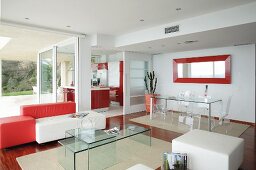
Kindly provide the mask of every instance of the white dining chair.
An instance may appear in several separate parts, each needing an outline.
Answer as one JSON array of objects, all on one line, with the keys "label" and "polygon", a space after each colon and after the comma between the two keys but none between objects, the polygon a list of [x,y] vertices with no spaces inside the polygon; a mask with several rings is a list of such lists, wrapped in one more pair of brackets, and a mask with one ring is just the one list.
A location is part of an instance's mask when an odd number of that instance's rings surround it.
[{"label": "white dining chair", "polygon": [[198,123],[196,127],[198,129],[200,129],[201,125],[201,114],[197,113],[196,106],[197,108],[197,103],[189,103],[188,107],[187,108],[187,115],[185,117],[185,124],[189,125],[190,126],[190,130],[193,130],[195,128],[194,124],[196,121],[197,119],[197,123]]},{"label": "white dining chair", "polygon": [[219,125],[223,125],[221,124],[228,122],[230,123],[230,119],[226,118],[230,116],[230,107],[232,98],[232,94],[230,97],[229,95],[227,102],[225,110],[223,108],[223,104],[222,106],[222,110],[220,114],[219,115],[219,123],[218,121]]},{"label": "white dining chair", "polygon": [[157,104],[156,107],[156,113],[161,114],[159,115],[164,117],[163,118],[165,121],[167,113],[167,109],[164,104]]}]

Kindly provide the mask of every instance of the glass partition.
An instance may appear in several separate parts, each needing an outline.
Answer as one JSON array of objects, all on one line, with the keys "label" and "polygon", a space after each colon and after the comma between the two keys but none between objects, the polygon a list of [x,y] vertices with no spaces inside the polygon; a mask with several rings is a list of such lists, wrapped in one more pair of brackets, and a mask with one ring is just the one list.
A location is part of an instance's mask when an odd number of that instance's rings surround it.
[{"label": "glass partition", "polygon": [[74,101],[75,99],[75,94],[74,90],[75,82],[75,46],[72,42],[72,44],[65,45],[63,46],[57,47],[57,60],[56,64],[57,64],[56,70],[57,68],[56,75],[57,95],[57,102],[70,101]]},{"label": "glass partition", "polygon": [[130,105],[144,104],[144,100],[145,88],[144,78],[147,73],[148,69],[148,62],[146,61],[140,61],[132,60],[130,64]]},{"label": "glass partition", "polygon": [[44,103],[53,102],[53,51],[52,49],[47,51],[46,51],[39,54],[40,74],[40,84],[39,97],[40,103]]}]

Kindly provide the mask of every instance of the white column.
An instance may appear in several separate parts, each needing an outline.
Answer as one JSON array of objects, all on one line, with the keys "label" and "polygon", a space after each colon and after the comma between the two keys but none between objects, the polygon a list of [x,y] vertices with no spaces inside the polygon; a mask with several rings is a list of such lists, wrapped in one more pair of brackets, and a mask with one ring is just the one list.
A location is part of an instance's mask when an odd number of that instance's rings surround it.
[{"label": "white column", "polygon": [[88,37],[81,37],[77,38],[76,48],[76,52],[75,63],[76,67],[75,86],[76,87],[75,94],[75,98],[77,105],[77,111],[81,111],[90,110],[91,108],[91,45],[90,41]]},{"label": "white column", "polygon": [[2,95],[2,60],[0,58],[0,98]]}]

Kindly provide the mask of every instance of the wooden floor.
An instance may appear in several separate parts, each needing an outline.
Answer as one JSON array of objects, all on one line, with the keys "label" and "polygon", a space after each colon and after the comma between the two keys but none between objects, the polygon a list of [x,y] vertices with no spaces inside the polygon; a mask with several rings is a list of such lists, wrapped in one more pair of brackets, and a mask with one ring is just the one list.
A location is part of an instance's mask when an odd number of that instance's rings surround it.
[{"label": "wooden floor", "polygon": [[[41,145],[40,145],[35,142],[15,147],[10,148],[8,149],[0,150],[0,170],[19,170],[21,169],[18,164],[15,158],[25,155],[42,151],[58,147],[59,145],[56,140],[55,142],[51,142]],[[241,169],[246,170],[255,170],[256,168],[256,131],[255,127],[250,127],[240,136],[245,139],[245,148],[244,161],[241,167]],[[129,121],[132,117],[133,118],[145,115],[145,112],[131,114],[130,115],[124,116],[119,116],[108,118],[107,119],[107,128],[110,128],[115,126],[119,126],[122,128],[123,124],[132,123]],[[150,127],[152,130],[152,136],[163,140],[171,142],[172,140],[173,139],[183,134],[181,134],[166,130],[157,128],[155,127]],[[150,126],[147,126],[143,125],[143,126],[148,127]]]}]

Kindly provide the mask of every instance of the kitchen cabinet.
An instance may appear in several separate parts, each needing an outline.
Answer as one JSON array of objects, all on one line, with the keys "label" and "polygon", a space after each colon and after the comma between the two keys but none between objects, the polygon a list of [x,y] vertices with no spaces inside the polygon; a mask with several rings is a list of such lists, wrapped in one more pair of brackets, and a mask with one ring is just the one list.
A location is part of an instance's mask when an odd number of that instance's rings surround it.
[{"label": "kitchen cabinet", "polygon": [[70,101],[75,102],[75,89],[73,88],[68,88],[64,87],[63,90],[64,98],[64,102],[66,102]]},{"label": "kitchen cabinet", "polygon": [[101,88],[103,89],[98,88],[96,89],[92,89],[91,94],[91,108],[94,109],[108,108],[110,104],[110,99],[109,88],[107,89]]}]

